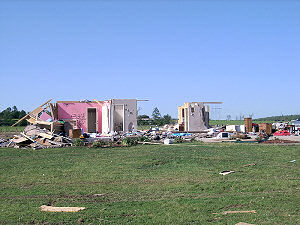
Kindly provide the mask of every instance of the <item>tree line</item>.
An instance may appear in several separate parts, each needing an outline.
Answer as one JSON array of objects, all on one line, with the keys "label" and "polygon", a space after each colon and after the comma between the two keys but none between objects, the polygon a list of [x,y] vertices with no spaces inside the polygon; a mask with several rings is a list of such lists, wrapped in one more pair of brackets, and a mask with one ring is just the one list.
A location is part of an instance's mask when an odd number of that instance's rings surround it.
[{"label": "tree line", "polygon": [[275,116],[260,118],[254,119],[257,121],[287,121],[300,119],[300,115],[299,114],[297,115],[287,115]]},{"label": "tree line", "polygon": [[[16,106],[11,107],[13,108],[10,107],[0,112],[0,126],[10,126],[12,125],[21,118],[25,116],[27,113],[23,110],[19,111]],[[27,125],[27,121],[25,120],[23,120],[20,124],[19,122],[19,126],[23,126]]]}]

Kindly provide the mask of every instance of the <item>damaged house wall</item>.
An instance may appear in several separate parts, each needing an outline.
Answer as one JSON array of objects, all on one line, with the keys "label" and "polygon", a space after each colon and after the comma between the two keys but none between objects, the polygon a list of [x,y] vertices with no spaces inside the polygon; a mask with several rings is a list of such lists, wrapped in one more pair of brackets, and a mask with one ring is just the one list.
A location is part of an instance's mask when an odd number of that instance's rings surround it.
[{"label": "damaged house wall", "polygon": [[204,130],[209,128],[209,107],[205,106],[203,102],[187,102],[189,103],[184,103],[184,105],[178,107],[178,122],[183,131],[199,131]]},{"label": "damaged house wall", "polygon": [[63,120],[67,123],[70,123],[70,129],[74,128],[74,126],[78,128],[82,128],[84,132],[91,133],[96,132],[103,133],[107,133],[116,131],[127,132],[133,132],[137,131],[137,99],[111,99],[113,100],[101,101],[86,102],[72,101],[57,101],[58,120]]},{"label": "damaged house wall", "polygon": [[137,100],[135,99],[113,99],[111,100],[110,113],[110,119],[109,123],[111,132],[117,131],[132,132],[136,132],[137,130]]},{"label": "damaged house wall", "polygon": [[58,119],[61,120],[72,123],[72,125],[74,125],[78,128],[82,128],[84,132],[97,132],[101,133],[102,131],[102,102],[90,102],[68,101],[58,101],[57,103]]}]

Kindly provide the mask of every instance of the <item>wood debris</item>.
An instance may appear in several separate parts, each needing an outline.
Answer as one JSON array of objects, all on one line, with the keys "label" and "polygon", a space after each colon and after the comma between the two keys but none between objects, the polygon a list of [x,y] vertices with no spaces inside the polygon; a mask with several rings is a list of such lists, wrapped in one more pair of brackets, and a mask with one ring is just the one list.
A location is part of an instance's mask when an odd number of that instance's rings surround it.
[{"label": "wood debris", "polygon": [[242,167],[255,166],[257,164],[253,163],[250,163],[252,164],[247,164],[242,166]]},{"label": "wood debris", "polygon": [[51,148],[61,147],[72,146],[73,140],[69,138],[52,133],[48,130],[45,128],[41,128],[37,125],[28,125],[19,135],[15,135],[12,139],[7,140],[6,142],[4,141],[0,143],[0,147],[8,147],[23,148],[30,147],[34,149],[38,149]]},{"label": "wood debris", "polygon": [[256,210],[251,210],[249,211],[226,211],[219,213],[212,213],[215,214],[225,214],[223,215],[229,214],[244,213],[256,213]]},{"label": "wood debris", "polygon": [[40,206],[40,208],[41,211],[52,212],[77,212],[81,210],[83,210],[86,208],[84,207],[56,207],[44,205]]}]

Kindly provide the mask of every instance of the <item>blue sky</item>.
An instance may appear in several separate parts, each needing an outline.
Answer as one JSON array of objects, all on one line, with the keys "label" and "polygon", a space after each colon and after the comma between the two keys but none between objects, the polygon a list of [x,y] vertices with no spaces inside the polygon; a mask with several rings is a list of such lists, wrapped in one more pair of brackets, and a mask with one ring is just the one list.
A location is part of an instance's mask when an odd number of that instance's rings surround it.
[{"label": "blue sky", "polygon": [[299,91],[300,73],[300,1],[293,0],[231,1],[178,0],[172,1],[155,0],[151,1],[107,1],[81,0],[69,1],[33,1],[1,0],[0,8],[0,111],[15,104],[18,108],[29,111],[51,98],[55,100],[65,100],[127,98],[149,99],[151,101],[140,103],[141,113],[151,114],[153,108],[158,107],[163,115],[168,113],[177,118],[177,106],[189,101],[224,101],[223,105],[217,107],[214,117],[221,119],[230,114],[233,118],[241,114],[245,115],[254,114],[254,117],[300,113],[300,95]]}]

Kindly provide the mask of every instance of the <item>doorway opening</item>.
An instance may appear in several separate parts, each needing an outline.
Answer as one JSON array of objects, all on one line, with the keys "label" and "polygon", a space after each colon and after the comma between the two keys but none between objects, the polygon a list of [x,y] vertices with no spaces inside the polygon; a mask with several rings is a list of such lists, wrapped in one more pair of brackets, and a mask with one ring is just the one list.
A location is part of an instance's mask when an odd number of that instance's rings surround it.
[{"label": "doorway opening", "polygon": [[124,105],[114,105],[114,113],[113,117],[114,121],[114,131],[124,131]]},{"label": "doorway opening", "polygon": [[95,108],[87,108],[87,132],[89,133],[93,133],[97,132],[97,109]]}]

